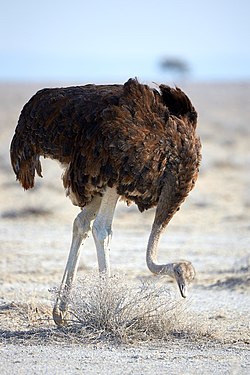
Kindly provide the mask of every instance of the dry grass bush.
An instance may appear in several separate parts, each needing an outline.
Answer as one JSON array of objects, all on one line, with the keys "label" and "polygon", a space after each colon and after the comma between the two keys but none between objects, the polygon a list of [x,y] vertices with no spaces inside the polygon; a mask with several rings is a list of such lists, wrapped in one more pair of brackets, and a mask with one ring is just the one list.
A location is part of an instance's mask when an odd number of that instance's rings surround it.
[{"label": "dry grass bush", "polygon": [[[110,343],[117,344],[135,344],[141,342],[159,340],[169,341],[174,340],[187,340],[191,342],[199,341],[199,343],[215,338],[209,324],[202,317],[202,320],[189,311],[189,301],[175,298],[169,290],[164,277],[152,277],[142,280],[130,280],[124,275],[115,275],[108,279],[92,273],[79,280],[70,296],[69,303],[70,318],[66,327],[56,327],[52,319],[52,307],[41,305],[37,298],[21,303],[14,303],[7,305],[3,308],[5,324],[0,328],[0,342],[29,345],[54,344],[60,345],[69,344],[85,344],[95,343],[106,344]],[[51,290],[54,300],[58,291]]]},{"label": "dry grass bush", "polygon": [[95,341],[106,339],[121,343],[133,343],[141,341],[158,340],[168,340],[171,338],[192,338],[204,336],[208,334],[203,325],[203,331],[194,323],[187,311],[187,304],[182,300],[177,301],[171,294],[163,278],[152,278],[142,281],[137,282],[128,280],[124,275],[115,275],[111,278],[107,279],[98,275],[90,275],[82,279],[71,295],[69,307],[72,318],[70,332],[71,334],[76,333]]}]

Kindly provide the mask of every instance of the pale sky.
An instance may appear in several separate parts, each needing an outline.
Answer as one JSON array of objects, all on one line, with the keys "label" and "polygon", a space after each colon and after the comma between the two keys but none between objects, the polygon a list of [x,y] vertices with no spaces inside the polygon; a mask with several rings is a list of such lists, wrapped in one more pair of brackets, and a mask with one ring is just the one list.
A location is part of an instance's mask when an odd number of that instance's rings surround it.
[{"label": "pale sky", "polygon": [[45,0],[41,1],[29,0],[2,0],[0,10],[0,80],[22,80],[35,81],[50,80],[93,82],[98,81],[119,82],[135,76],[143,80],[157,80],[168,77],[167,73],[160,69],[160,61],[166,57],[180,58],[189,65],[191,70],[190,79],[197,80],[250,80],[250,0],[212,0],[208,1],[194,0],[156,0],[152,1],[144,0],[94,0],[90,1],[80,0]]}]

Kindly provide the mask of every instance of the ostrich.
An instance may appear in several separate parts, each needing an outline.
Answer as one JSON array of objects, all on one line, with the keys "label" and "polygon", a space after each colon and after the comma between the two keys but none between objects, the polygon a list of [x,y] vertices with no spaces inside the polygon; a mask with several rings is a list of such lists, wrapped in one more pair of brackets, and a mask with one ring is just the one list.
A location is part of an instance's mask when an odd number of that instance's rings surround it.
[{"label": "ostrich", "polygon": [[163,231],[194,185],[197,178],[201,156],[200,151],[200,141],[195,132],[197,123],[197,114],[188,97],[178,88],[172,88],[162,84],[156,90],[139,83],[137,79],[130,79],[123,85],[89,85],[63,88],[43,89],[37,92],[26,104],[21,113],[10,148],[12,166],[17,178],[25,190],[34,187],[35,172],[42,178],[42,170],[39,157],[43,156],[58,160],[65,169],[63,183],[67,194],[73,203],[82,209],[74,221],[71,247],[63,277],[53,311],[53,319],[57,325],[63,325],[67,323],[69,293],[76,276],[81,244],[92,229],[97,252],[99,271],[106,276],[110,276],[109,249],[112,232],[112,221],[117,201],[119,196],[128,203],[134,202],[141,212],[155,206],[156,210],[146,252],[146,261],[149,269],[153,274],[167,275],[175,279],[182,297],[186,298],[188,285],[196,275],[192,263],[185,261],[159,264],[157,260],[158,244]]}]

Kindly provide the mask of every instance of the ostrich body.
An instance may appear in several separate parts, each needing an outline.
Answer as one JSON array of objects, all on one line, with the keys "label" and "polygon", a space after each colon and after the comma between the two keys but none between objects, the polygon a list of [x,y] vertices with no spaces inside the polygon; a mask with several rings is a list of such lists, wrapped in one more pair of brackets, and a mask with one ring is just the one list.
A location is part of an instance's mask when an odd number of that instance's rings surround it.
[{"label": "ostrich body", "polygon": [[74,204],[80,207],[81,211],[74,221],[71,247],[60,289],[54,308],[53,315],[55,323],[62,326],[66,320],[68,294],[75,279],[80,252],[79,247],[91,230],[95,241],[100,272],[110,275],[109,252],[113,214],[119,197],[136,204],[141,212],[150,208],[156,206],[156,213],[148,243],[146,258],[148,268],[155,274],[168,275],[176,279],[182,297],[186,297],[188,284],[194,278],[195,272],[192,263],[185,261],[160,265],[157,261],[158,243],[163,232],[170,220],[193,187],[198,175],[200,160],[200,142],[195,132],[197,123],[197,114],[188,97],[178,88],[173,89],[161,84],[158,91],[140,83],[135,79],[130,79],[123,85],[89,85],[64,88],[44,89],[37,92],[23,108],[11,145],[11,162],[17,178],[25,189],[33,188],[35,172],[42,177],[42,171],[39,156],[49,157],[58,160],[65,169],[63,183],[67,193]]}]

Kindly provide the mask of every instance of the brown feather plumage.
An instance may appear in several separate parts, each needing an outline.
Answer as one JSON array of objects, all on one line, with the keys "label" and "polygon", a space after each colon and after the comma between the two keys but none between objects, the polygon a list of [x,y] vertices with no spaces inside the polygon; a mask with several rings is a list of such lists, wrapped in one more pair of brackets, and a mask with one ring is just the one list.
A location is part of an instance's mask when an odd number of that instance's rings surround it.
[{"label": "brown feather plumage", "polygon": [[39,90],[23,108],[11,145],[11,162],[17,178],[25,189],[32,188],[34,184],[35,171],[40,177],[42,173],[39,156],[49,157],[58,160],[67,167],[63,179],[64,187],[74,195],[74,203],[82,207],[89,203],[96,194],[102,194],[106,187],[116,186],[117,192],[127,200],[135,202],[141,211],[157,205],[163,187],[168,184],[171,188],[171,211],[174,213],[192,188],[197,177],[200,160],[200,142],[195,132],[197,120],[197,114],[188,97],[178,88],[172,89],[164,85],[159,86],[160,92],[153,90],[134,79],[130,79],[123,85],[95,85]]}]

